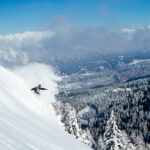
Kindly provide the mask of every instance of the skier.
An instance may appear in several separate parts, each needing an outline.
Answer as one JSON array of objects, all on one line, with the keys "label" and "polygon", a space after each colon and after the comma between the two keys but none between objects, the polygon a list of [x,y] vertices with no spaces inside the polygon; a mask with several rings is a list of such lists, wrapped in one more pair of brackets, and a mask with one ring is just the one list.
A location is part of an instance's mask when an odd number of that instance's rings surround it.
[{"label": "skier", "polygon": [[31,89],[32,91],[33,89],[36,94],[40,94],[40,92],[38,91],[43,90],[49,90],[45,88],[41,88],[41,84],[39,84],[39,85]]}]

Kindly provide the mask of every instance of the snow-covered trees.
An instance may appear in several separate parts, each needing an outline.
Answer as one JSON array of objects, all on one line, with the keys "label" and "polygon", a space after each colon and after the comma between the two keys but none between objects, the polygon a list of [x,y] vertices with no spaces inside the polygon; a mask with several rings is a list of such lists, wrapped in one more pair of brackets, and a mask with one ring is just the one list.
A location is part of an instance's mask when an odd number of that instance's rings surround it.
[{"label": "snow-covered trees", "polygon": [[79,125],[77,118],[76,111],[69,103],[64,104],[60,102],[57,103],[56,104],[55,102],[54,107],[57,112],[57,115],[61,115],[61,120],[64,124],[65,129],[67,132],[71,134],[84,143],[90,146],[91,148],[95,143],[91,134],[90,133],[89,129],[87,128],[86,130],[82,130],[80,126]]},{"label": "snow-covered trees", "polygon": [[[57,95],[58,100],[61,101],[65,108],[61,110],[63,116],[66,116],[66,109],[68,114],[68,112],[72,111],[69,107],[65,107],[67,102],[74,111],[74,115],[70,115],[76,117],[76,121],[72,121],[73,124],[78,124],[79,128],[82,132],[82,134],[86,132],[90,135],[89,138],[92,138],[91,142],[94,141],[93,144],[94,149],[97,150],[111,146],[113,148],[118,148],[124,149],[129,148],[126,150],[134,149],[135,146],[137,150],[138,149],[147,150],[150,143],[150,84],[150,79],[145,79],[141,80],[135,81],[128,83],[111,86],[112,87],[85,89],[73,91],[67,91],[67,94],[63,93]],[[71,126],[67,120],[67,125],[66,123],[67,117],[63,117],[62,121],[68,129],[67,131],[71,133],[70,130],[73,131]],[[88,112],[86,113],[86,117],[78,117],[84,109],[89,108]],[[116,141],[122,144],[115,144]]]},{"label": "snow-covered trees", "polygon": [[105,150],[133,150],[136,148],[133,145],[125,132],[120,130],[117,125],[116,122],[115,116],[114,115],[114,111],[112,110],[110,118],[107,122],[106,128],[105,131],[103,141],[103,145],[102,149]]}]

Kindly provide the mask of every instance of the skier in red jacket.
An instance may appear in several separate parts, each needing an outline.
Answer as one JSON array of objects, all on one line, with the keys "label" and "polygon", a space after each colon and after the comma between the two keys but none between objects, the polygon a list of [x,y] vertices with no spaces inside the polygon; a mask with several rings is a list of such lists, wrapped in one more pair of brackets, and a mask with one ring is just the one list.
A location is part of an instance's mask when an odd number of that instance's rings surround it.
[{"label": "skier in red jacket", "polygon": [[39,84],[39,85],[31,89],[32,91],[33,89],[36,94],[40,94],[40,90],[49,90],[45,88],[41,88],[41,84]]}]

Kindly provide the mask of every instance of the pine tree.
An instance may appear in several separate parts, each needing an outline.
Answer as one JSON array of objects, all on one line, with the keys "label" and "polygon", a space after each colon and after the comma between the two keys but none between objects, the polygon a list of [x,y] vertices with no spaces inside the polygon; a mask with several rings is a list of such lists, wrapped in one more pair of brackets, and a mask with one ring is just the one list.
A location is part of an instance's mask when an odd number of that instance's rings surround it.
[{"label": "pine tree", "polygon": [[67,120],[67,125],[69,126],[66,126],[67,129],[69,133],[70,133],[75,136],[79,140],[88,145],[89,145],[91,148],[93,144],[95,144],[92,136],[89,130],[88,129],[84,130],[82,130],[79,126],[76,114],[76,111],[68,102],[65,107],[65,110],[67,115],[65,117],[67,118],[66,122]]},{"label": "pine tree", "polygon": [[110,118],[107,122],[107,123],[104,135],[104,142],[103,146],[104,145],[102,149],[105,150],[133,150],[136,148],[131,143],[127,135],[124,131],[121,131],[118,127],[116,123],[116,120],[114,115],[114,111],[112,111],[111,114]]}]

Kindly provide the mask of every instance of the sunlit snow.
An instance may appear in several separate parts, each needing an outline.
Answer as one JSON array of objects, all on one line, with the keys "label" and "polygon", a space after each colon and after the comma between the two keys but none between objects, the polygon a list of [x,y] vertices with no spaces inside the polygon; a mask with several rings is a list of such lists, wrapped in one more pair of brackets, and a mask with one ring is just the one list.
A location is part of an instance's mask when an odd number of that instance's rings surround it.
[{"label": "sunlit snow", "polygon": [[[54,96],[57,92],[57,85],[55,81],[60,80],[60,78],[54,74],[52,69],[48,66],[40,64],[30,64],[30,65],[14,69],[10,71],[0,66],[0,149],[3,150],[87,150],[91,148],[82,143],[78,141],[73,137],[64,131],[60,123],[59,118],[56,117],[51,103],[55,101],[55,96]],[[40,84],[44,87],[48,88],[48,91],[42,91],[40,95],[41,96],[37,95],[29,89]]]}]

